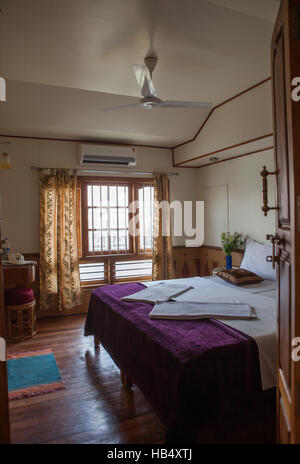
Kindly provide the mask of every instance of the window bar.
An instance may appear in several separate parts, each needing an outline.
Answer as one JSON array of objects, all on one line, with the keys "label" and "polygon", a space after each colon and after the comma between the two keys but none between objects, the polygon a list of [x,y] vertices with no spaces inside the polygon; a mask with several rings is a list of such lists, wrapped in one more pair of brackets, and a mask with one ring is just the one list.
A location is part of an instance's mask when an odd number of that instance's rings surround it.
[{"label": "window bar", "polygon": [[150,224],[152,224],[152,231],[150,239],[151,247],[153,250],[153,200],[154,190],[152,186],[150,188],[150,220],[151,220]]},{"label": "window bar", "polygon": [[145,250],[146,246],[146,237],[145,220],[145,189],[144,185],[142,189],[143,193],[143,236],[144,234],[143,241],[143,246],[144,244],[143,250]]},{"label": "window bar", "polygon": [[110,225],[110,185],[108,185],[107,188],[107,202],[108,206],[107,211],[107,218],[108,236],[108,252],[111,252],[111,242]]},{"label": "window bar", "polygon": [[[124,185],[124,190],[125,208],[125,229],[126,227],[125,234],[125,243],[126,251],[128,251],[128,203],[127,205],[128,199],[128,192],[126,187]],[[127,191],[127,196],[126,194]]]},{"label": "window bar", "polygon": [[103,252],[103,228],[102,211],[103,211],[102,204],[102,187],[100,184],[99,188],[100,192],[100,222],[101,238],[101,252]]},{"label": "window bar", "polygon": [[120,248],[119,245],[120,245],[119,242],[119,201],[118,190],[118,186],[116,186],[116,194],[117,216],[117,250],[120,251],[119,248]]},{"label": "window bar", "polygon": [[94,228],[94,200],[93,202],[94,196],[94,190],[92,185],[91,187],[91,192],[92,208],[92,228],[93,248],[93,253],[95,253],[95,248],[94,237],[95,233]]},{"label": "window bar", "polygon": [[140,250],[141,251],[143,247],[143,243],[142,224],[142,210],[143,212],[142,205],[142,188],[138,188],[137,190],[138,206],[138,221],[139,229],[138,246],[138,250]]}]

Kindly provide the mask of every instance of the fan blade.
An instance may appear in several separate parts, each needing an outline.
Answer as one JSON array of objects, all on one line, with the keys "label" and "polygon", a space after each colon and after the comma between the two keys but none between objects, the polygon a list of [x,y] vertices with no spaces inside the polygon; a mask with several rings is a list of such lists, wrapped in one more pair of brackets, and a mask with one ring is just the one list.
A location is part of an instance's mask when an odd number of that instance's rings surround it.
[{"label": "fan blade", "polygon": [[147,97],[152,96],[157,97],[151,76],[148,69],[145,65],[141,65],[137,64],[133,66],[134,71],[139,87],[140,87],[142,96]]},{"label": "fan blade", "polygon": [[213,104],[208,102],[196,102],[178,101],[164,101],[157,106],[159,107],[180,108],[210,108],[214,105]]},{"label": "fan blade", "polygon": [[137,102],[137,103],[125,105],[118,106],[112,107],[101,108],[100,111],[109,111],[113,110],[126,109],[135,107],[139,107],[141,106],[139,102]]}]

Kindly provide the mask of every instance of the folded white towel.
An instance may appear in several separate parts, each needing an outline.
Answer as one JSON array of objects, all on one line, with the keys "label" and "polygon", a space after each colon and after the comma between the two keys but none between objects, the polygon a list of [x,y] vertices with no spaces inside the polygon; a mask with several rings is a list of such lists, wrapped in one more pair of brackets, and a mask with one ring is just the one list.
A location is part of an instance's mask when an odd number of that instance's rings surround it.
[{"label": "folded white towel", "polygon": [[165,319],[180,319],[184,320],[208,318],[225,319],[256,319],[256,315],[254,309],[249,304],[243,303],[231,303],[209,302],[204,302],[186,301],[182,302],[178,301],[170,301],[162,303],[156,304],[149,315],[150,318]]},{"label": "folded white towel", "polygon": [[122,301],[137,301],[149,303],[155,303],[168,301],[172,298],[174,298],[189,290],[194,287],[187,285],[171,284],[162,282],[152,286],[130,295],[121,298]]}]

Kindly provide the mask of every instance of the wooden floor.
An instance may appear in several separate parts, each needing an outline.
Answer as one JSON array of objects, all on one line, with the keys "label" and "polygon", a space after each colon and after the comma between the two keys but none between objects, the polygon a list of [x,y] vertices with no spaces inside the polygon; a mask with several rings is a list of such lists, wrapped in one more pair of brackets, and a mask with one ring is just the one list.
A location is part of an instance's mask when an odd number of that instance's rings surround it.
[{"label": "wooden floor", "polygon": [[22,343],[8,345],[8,354],[52,347],[66,389],[35,397],[11,401],[10,408],[12,443],[104,443],[115,444],[164,443],[164,428],[149,406],[141,392],[135,386],[130,390],[125,390],[121,384],[119,371],[104,349],[94,350],[93,337],[83,337],[84,316],[71,316],[39,321],[37,336]]}]

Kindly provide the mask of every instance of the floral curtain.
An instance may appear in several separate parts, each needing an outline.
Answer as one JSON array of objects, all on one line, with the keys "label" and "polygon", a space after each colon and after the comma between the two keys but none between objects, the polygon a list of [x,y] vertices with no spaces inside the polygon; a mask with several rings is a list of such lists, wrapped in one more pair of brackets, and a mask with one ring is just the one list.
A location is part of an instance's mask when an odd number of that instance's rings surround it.
[{"label": "floral curtain", "polygon": [[168,174],[154,173],[154,213],[153,236],[153,261],[152,280],[156,280],[171,279],[175,277],[174,269],[171,226],[170,205],[169,182]]},{"label": "floral curtain", "polygon": [[58,169],[45,173],[40,171],[40,310],[53,310],[58,309],[59,311],[70,310],[81,303],[81,293],[78,258],[76,218],[76,190],[77,176],[76,171]]}]

